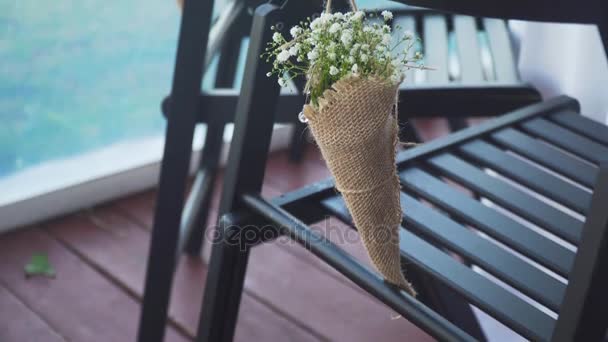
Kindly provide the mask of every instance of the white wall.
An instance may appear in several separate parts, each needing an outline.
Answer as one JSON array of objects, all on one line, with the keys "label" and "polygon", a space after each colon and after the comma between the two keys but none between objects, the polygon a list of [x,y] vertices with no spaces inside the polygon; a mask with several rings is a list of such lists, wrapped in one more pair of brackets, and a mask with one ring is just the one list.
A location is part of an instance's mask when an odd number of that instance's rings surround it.
[{"label": "white wall", "polygon": [[608,123],[608,62],[602,46],[599,33],[596,27],[587,25],[534,23],[513,21],[509,24],[520,42],[519,68],[523,79],[535,85],[547,97],[564,94],[577,98],[581,103],[583,114],[601,122]]}]

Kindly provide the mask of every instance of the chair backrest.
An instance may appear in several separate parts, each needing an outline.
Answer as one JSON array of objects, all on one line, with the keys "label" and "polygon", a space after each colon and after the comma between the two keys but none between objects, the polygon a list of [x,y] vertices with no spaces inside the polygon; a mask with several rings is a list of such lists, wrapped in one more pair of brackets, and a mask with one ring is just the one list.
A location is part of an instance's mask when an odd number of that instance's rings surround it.
[{"label": "chair backrest", "polygon": [[505,19],[514,19],[531,21],[566,23],[594,24],[598,26],[606,54],[608,57],[608,1],[602,0],[457,0],[392,0],[392,1],[414,6],[429,8],[442,11],[481,17],[491,17]]},{"label": "chair backrest", "polygon": [[599,341],[603,339],[608,321],[608,177],[608,160],[600,165],[592,199],[590,210],[585,222],[580,243],[570,276],[562,306],[553,336],[553,341]]}]

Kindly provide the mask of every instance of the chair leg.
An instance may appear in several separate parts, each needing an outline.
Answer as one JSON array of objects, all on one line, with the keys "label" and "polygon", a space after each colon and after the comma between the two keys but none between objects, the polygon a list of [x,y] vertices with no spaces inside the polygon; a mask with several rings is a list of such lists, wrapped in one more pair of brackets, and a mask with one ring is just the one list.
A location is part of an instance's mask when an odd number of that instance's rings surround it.
[{"label": "chair leg", "polygon": [[416,285],[419,292],[418,298],[434,310],[465,331],[479,341],[486,341],[487,339],[471,307],[468,302],[441,283],[427,276],[415,269],[409,269],[407,276]]},{"label": "chair leg", "polygon": [[459,117],[448,117],[447,119],[449,128],[452,133],[465,128],[469,126],[468,125],[465,118]]},{"label": "chair leg", "polygon": [[236,73],[243,35],[243,29],[241,26],[245,20],[244,15],[240,15],[236,22],[232,25],[227,40],[222,44],[218,66],[218,70],[215,81],[215,88],[233,88],[236,75]]},{"label": "chair leg", "polygon": [[218,115],[211,116],[207,124],[207,131],[199,165],[199,170],[203,173],[206,178],[206,187],[202,198],[198,204],[197,212],[192,230],[186,240],[185,250],[189,255],[196,256],[200,255],[201,249],[207,226],[213,194],[214,186],[216,181],[223,144],[223,136],[225,125],[225,120]]},{"label": "chair leg", "polygon": [[[189,255],[196,256],[200,255],[202,245],[205,235],[211,202],[223,145],[223,135],[225,128],[226,121],[221,117],[222,113],[217,113],[209,118],[207,125],[207,131],[199,165],[199,172],[204,174],[206,186],[200,202],[197,203],[196,214],[194,221],[193,229],[187,239],[185,250]],[[249,22],[242,14],[230,28],[229,36],[222,46],[215,83],[215,88],[232,88],[234,83],[243,34],[243,26]]]},{"label": "chair leg", "polygon": [[294,128],[292,133],[291,140],[289,148],[290,149],[289,156],[289,160],[293,162],[297,162],[301,161],[306,147],[306,143],[307,137],[306,133],[307,125],[303,123],[298,120],[294,124]]},{"label": "chair leg", "polygon": [[403,125],[400,125],[399,130],[399,141],[402,142],[414,143],[418,143],[422,142],[420,137],[415,127],[414,127],[412,122],[410,121]]},{"label": "chair leg", "polygon": [[218,239],[214,243],[205,290],[204,299],[196,341],[201,342],[215,341],[222,342],[232,341],[236,324],[249,254],[249,249],[239,244],[230,243],[232,239],[229,235],[236,232],[229,230],[233,228],[225,220],[221,220],[218,229]]},{"label": "chair leg", "polygon": [[[272,66],[260,59],[267,42],[271,40],[273,32],[270,27],[278,22],[280,10],[276,5],[264,4],[257,8],[254,15],[245,72],[235,120],[235,128],[230,149],[229,158],[225,173],[220,208],[220,215],[237,210],[240,206],[240,196],[245,193],[260,193],[263,181],[266,161],[273,127],[275,109],[279,95],[279,87],[275,80],[266,77]],[[197,341],[232,341],[234,332],[248,256],[248,250],[228,242],[229,229],[241,229],[237,227],[229,227],[223,217],[219,230],[220,240],[215,243],[213,247],[197,335]]]},{"label": "chair leg", "polygon": [[161,342],[164,338],[169,299],[176,259],[176,254],[186,178],[188,173],[194,127],[196,122],[196,110],[202,78],[203,59],[205,55],[213,5],[213,1],[186,1],[181,25],[172,90],[173,96],[167,125],[166,140],[160,174],[159,191],[156,207],[148,261],[142,308],[138,332],[138,342]]},{"label": "chair leg", "polygon": [[[294,120],[294,127],[291,138],[289,149],[289,161],[296,163],[301,161],[305,150],[307,137],[306,132],[307,125],[298,119]],[[299,92],[303,94],[305,90],[306,80],[304,77],[297,77],[294,81],[297,88]]]}]

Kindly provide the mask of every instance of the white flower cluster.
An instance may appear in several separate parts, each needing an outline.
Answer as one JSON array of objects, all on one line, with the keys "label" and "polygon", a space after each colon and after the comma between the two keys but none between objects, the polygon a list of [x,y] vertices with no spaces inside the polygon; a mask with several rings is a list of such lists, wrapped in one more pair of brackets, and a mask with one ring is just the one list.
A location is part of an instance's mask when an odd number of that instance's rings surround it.
[{"label": "white flower cluster", "polygon": [[289,80],[300,75],[305,75],[308,80],[307,88],[310,93],[312,102],[336,81],[349,75],[382,77],[396,84],[402,81],[404,72],[414,62],[418,62],[422,57],[419,53],[409,58],[409,52],[416,42],[411,34],[403,34],[398,38],[394,37],[390,24],[393,14],[389,11],[384,11],[379,15],[384,19],[384,23],[371,23],[363,11],[345,13],[323,14],[313,20],[309,19],[290,29],[291,40],[289,42],[279,31],[275,32],[265,54],[267,61],[273,59],[273,69],[269,76],[276,74],[280,85],[285,86]]}]

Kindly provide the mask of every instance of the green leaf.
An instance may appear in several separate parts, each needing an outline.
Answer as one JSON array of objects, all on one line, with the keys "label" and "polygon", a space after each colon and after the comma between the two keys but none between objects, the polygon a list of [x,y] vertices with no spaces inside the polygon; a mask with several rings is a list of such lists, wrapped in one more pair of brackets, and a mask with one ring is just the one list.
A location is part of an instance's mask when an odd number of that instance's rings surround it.
[{"label": "green leaf", "polygon": [[29,262],[25,265],[24,269],[26,277],[35,276],[44,276],[52,278],[56,277],[55,276],[55,271],[50,264],[47,256],[43,254],[34,254]]}]

